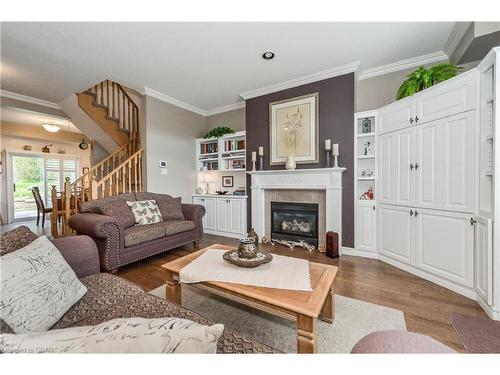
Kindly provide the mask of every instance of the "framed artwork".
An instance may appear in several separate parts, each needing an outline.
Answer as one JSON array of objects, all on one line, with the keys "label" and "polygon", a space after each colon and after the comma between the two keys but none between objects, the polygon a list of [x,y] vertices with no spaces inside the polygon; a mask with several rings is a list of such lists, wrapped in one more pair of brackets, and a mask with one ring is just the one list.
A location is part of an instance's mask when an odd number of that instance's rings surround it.
[{"label": "framed artwork", "polygon": [[82,169],[82,173],[84,174],[88,172],[89,172],[89,167],[83,167]]},{"label": "framed artwork", "polygon": [[234,180],[233,176],[222,176],[222,187],[228,187],[232,188],[234,184]]},{"label": "framed artwork", "polygon": [[270,154],[270,165],[274,165],[285,164],[288,156],[292,155],[297,164],[319,163],[319,144],[318,137],[319,115],[319,92],[307,95],[270,103],[269,102]]}]

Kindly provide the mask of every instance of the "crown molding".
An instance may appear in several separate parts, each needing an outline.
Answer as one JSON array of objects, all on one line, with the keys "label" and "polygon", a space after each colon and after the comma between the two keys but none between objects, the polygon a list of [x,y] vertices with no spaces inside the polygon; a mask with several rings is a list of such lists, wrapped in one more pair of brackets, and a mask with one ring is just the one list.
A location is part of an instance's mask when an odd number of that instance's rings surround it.
[{"label": "crown molding", "polygon": [[209,110],[205,111],[205,116],[211,116],[217,114],[231,111],[246,107],[246,105],[245,101],[227,105],[219,107]]},{"label": "crown molding", "polygon": [[173,105],[198,114],[202,116],[206,116],[206,111],[202,109],[182,101],[167,95],[160,92],[144,86],[144,89],[141,94],[155,98]]},{"label": "crown molding", "polygon": [[361,65],[360,60],[352,63],[328,69],[315,73],[279,83],[270,85],[257,89],[245,92],[240,94],[240,97],[246,100],[256,97],[287,89],[330,78],[350,73],[356,73]]},{"label": "crown molding", "polygon": [[449,37],[443,49],[447,56],[451,57],[455,51],[468,30],[472,22],[456,22],[454,27],[451,32]]},{"label": "crown molding", "polygon": [[33,104],[51,108],[61,110],[63,109],[56,103],[24,95],[19,94],[12,92],[4,90],[0,90],[0,96],[3,97],[21,101],[26,102]]},{"label": "crown molding", "polygon": [[408,59],[402,60],[392,63],[376,67],[363,70],[359,76],[358,80],[366,79],[398,71],[405,69],[412,68],[431,63],[448,59],[448,56],[442,51],[438,51],[432,53]]}]

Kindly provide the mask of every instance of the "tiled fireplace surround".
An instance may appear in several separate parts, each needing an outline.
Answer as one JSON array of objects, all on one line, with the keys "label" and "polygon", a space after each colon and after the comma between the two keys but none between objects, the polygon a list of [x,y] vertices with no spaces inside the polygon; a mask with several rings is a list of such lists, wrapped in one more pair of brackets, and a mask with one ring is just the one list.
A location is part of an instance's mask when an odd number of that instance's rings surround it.
[{"label": "tiled fireplace surround", "polygon": [[333,231],[339,233],[339,241],[341,241],[342,215],[342,174],[345,168],[322,168],[320,169],[273,170],[248,172],[251,176],[252,212],[252,226],[260,236],[265,235],[270,237],[271,229],[270,217],[271,213],[271,202],[318,203],[318,244],[325,244],[325,235],[327,231]]}]

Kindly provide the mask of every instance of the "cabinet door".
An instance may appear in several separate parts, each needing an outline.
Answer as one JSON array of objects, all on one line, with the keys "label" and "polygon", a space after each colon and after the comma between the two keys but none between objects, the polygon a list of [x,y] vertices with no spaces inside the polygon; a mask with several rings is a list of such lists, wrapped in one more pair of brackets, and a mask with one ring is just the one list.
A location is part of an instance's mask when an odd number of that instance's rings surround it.
[{"label": "cabinet door", "polygon": [[468,287],[474,287],[474,258],[473,227],[470,222],[471,216],[466,214],[416,208],[415,240],[416,252],[416,265],[421,269],[446,279]]},{"label": "cabinet door", "polygon": [[438,185],[439,173],[441,172],[438,163],[439,159],[438,155],[440,146],[439,128],[440,124],[437,120],[429,123],[416,127],[416,161],[414,167],[416,178],[416,195],[415,204],[417,207],[430,208],[438,208],[440,203],[440,196],[441,192]]},{"label": "cabinet door", "polygon": [[243,235],[246,231],[244,224],[247,221],[243,219],[246,214],[245,207],[244,208],[245,202],[243,199],[230,199],[230,204],[229,202],[230,208],[230,230],[232,233],[241,234]]},{"label": "cabinet door", "polygon": [[388,105],[379,110],[379,121],[377,127],[379,134],[401,129],[412,126],[414,124],[412,116],[414,105],[413,98],[406,98]]},{"label": "cabinet door", "polygon": [[205,222],[204,223],[206,229],[209,230],[215,230],[216,228],[216,206],[215,208],[216,199],[214,198],[202,198],[205,200],[205,204],[206,212],[204,218]]},{"label": "cabinet door", "polygon": [[[438,174],[440,180],[439,184],[442,195],[441,209],[473,213],[475,205],[475,183],[476,179],[475,170],[475,163],[476,159],[475,144],[476,137],[475,110],[457,115],[448,117],[439,122],[441,144],[439,148],[438,157],[442,161],[443,165],[442,171]],[[421,173],[424,173],[424,168],[422,168]]]},{"label": "cabinet door", "polygon": [[355,248],[358,250],[371,251],[375,251],[376,225],[375,226],[376,220],[376,208],[375,203],[371,202],[365,202],[359,201],[357,209],[356,232],[356,243]]},{"label": "cabinet door", "polygon": [[216,219],[217,223],[216,230],[224,232],[230,232],[231,230],[230,213],[231,215],[230,206],[230,201],[227,199],[217,198],[217,210]]},{"label": "cabinet door", "polygon": [[417,125],[423,123],[446,117],[476,108],[476,97],[478,77],[478,73],[472,71],[441,83],[414,96],[416,104],[415,120]]},{"label": "cabinet door", "polygon": [[378,175],[378,182],[377,186],[378,192],[378,202],[391,204],[395,201],[394,190],[395,165],[394,154],[394,138],[393,133],[389,133],[378,136],[377,152],[378,168],[377,167]]},{"label": "cabinet door", "polygon": [[476,217],[474,232],[474,245],[476,257],[476,291],[479,297],[484,300],[487,304],[492,305],[493,299],[493,267],[492,238],[492,220],[481,217]]},{"label": "cabinet door", "polygon": [[414,205],[415,195],[415,176],[414,169],[411,169],[411,166],[414,162],[415,136],[415,129],[411,128],[412,129],[405,129],[394,133],[394,151],[392,159],[395,164],[394,169],[394,179],[395,187],[393,204],[412,206]]},{"label": "cabinet door", "polygon": [[415,223],[414,216],[409,213],[415,210],[409,207],[382,205],[378,205],[377,209],[378,213],[377,219],[378,221],[378,232],[377,236],[378,242],[378,249],[379,253],[405,263],[414,264],[414,227]]}]

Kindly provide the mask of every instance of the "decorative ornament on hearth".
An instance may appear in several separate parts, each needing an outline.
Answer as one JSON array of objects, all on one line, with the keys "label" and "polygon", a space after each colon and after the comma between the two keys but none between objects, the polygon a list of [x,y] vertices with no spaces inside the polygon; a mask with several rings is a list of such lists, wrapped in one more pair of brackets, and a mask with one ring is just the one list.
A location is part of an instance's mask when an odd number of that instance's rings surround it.
[{"label": "decorative ornament on hearth", "polygon": [[373,188],[371,187],[369,187],[367,191],[361,195],[360,200],[372,200],[374,199]]}]

